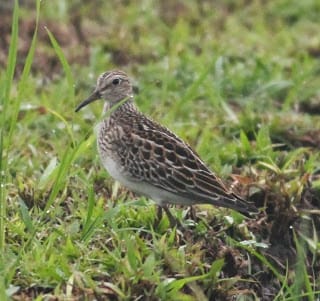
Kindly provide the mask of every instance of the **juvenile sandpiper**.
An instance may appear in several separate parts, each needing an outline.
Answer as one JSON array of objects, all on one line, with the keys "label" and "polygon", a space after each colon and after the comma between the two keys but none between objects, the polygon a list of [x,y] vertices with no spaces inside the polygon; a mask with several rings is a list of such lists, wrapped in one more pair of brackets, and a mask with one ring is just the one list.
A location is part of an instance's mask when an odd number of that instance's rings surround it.
[{"label": "juvenile sandpiper", "polygon": [[233,209],[247,216],[259,212],[253,204],[246,201],[226,187],[222,181],[208,168],[190,146],[166,128],[147,117],[138,110],[134,103],[133,88],[130,78],[122,71],[115,70],[105,72],[98,77],[96,88],[91,95],[76,108],[76,112],[91,102],[101,99],[105,102],[103,110],[106,116],[99,125],[97,141],[99,154],[103,165],[111,176],[129,189],[139,194],[146,196],[154,201],[167,212],[170,222],[173,223],[172,216],[166,205],[171,204],[185,205],[210,204]]}]

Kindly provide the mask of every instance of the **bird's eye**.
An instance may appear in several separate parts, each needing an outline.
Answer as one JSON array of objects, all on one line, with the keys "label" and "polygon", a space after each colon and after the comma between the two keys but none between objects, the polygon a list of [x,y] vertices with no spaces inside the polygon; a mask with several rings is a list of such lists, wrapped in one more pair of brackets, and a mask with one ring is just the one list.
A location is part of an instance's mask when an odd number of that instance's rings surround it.
[{"label": "bird's eye", "polygon": [[114,85],[118,85],[120,83],[120,79],[118,78],[117,78],[113,80],[112,83]]}]

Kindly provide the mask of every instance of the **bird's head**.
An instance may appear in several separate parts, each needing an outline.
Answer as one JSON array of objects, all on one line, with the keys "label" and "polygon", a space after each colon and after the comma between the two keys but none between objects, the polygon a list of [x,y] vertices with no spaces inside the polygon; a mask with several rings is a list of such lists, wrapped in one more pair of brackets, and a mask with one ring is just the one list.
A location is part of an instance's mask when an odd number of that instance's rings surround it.
[{"label": "bird's head", "polygon": [[112,106],[123,100],[132,98],[133,93],[133,89],[132,84],[128,76],[122,71],[116,70],[110,71],[105,72],[98,77],[96,87],[91,95],[86,99],[78,105],[75,111],[78,112],[82,108],[95,100],[102,99],[108,102]]}]

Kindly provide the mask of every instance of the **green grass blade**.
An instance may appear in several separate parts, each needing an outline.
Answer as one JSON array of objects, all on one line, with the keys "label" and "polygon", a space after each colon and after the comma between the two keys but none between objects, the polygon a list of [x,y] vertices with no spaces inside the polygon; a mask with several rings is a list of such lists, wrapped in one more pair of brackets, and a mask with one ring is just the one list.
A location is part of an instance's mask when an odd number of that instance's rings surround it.
[{"label": "green grass blade", "polygon": [[[73,104],[75,100],[75,89],[74,80],[70,66],[68,63],[66,58],[59,44],[52,33],[50,31],[46,26],[45,28],[47,32],[51,43],[57,55],[65,73],[68,85],[68,97]],[[51,110],[51,112],[55,114],[56,116],[59,115],[58,117],[63,121],[66,126],[71,139],[72,145],[75,145],[74,138],[71,130],[70,127],[64,119],[63,117]]]},{"label": "green grass blade", "polygon": [[5,80],[1,90],[3,91],[1,102],[2,106],[2,117],[0,123],[0,300],[7,300],[6,291],[6,282],[4,270],[5,270],[5,264],[4,254],[5,248],[6,216],[6,203],[7,193],[6,189],[7,177],[7,171],[8,151],[4,149],[8,146],[7,133],[5,133],[5,127],[10,120],[8,120],[8,109],[10,102],[10,94],[16,65],[18,44],[18,30],[19,8],[18,1],[16,0],[14,6],[12,24],[11,38]]},{"label": "green grass blade", "polygon": [[6,205],[6,194],[7,172],[7,160],[8,152],[3,152],[4,148],[8,145],[7,139],[3,138],[8,136],[4,133],[6,124],[10,121],[7,118],[7,112],[10,101],[10,93],[16,64],[16,60],[18,45],[18,28],[19,8],[18,1],[16,0],[13,13],[12,28],[10,45],[6,75],[2,105],[3,105],[3,118],[1,118],[1,131],[0,136],[1,141],[0,164],[0,207],[0,253],[3,253],[4,249],[5,241],[5,227]]},{"label": "green grass blade", "polygon": [[66,185],[66,178],[68,174],[68,170],[73,161],[74,157],[75,150],[73,149],[69,146],[70,147],[67,147],[61,160],[60,164],[58,164],[58,169],[50,195],[45,207],[44,212],[48,210],[55,200],[59,192],[63,190],[63,189]]},{"label": "green grass blade", "polygon": [[31,215],[30,217],[29,211],[26,205],[20,197],[19,201],[20,209],[20,214],[21,218],[24,223],[26,227],[30,232],[34,230],[34,226],[32,222]]},{"label": "green grass blade", "polygon": [[236,245],[246,250],[251,254],[257,258],[261,263],[270,269],[270,270],[283,285],[287,290],[288,288],[288,286],[286,282],[286,278],[267,260],[267,258],[251,247],[249,246],[244,245],[240,243],[238,243],[232,240],[235,244]]},{"label": "green grass blade", "polygon": [[[25,62],[21,78],[18,84],[18,92],[14,102],[10,102],[10,95],[16,63],[17,56],[19,24],[18,25],[19,13],[19,8],[18,1],[15,1],[12,22],[12,30],[5,84],[4,90],[3,109],[4,118],[1,119],[2,123],[0,137],[1,143],[0,161],[1,183],[6,183],[7,181],[7,161],[12,141],[13,134],[16,127],[21,102],[25,88],[28,84],[29,76],[35,52],[38,27],[38,23],[40,12],[40,0],[37,1],[36,18],[36,24],[31,43]],[[6,199],[5,184],[0,186],[0,248],[2,252],[4,250],[5,226],[6,207],[5,209]],[[20,201],[20,213],[22,218],[29,230],[32,229],[32,222],[27,209]],[[14,262],[11,262],[12,268],[4,273],[3,274],[6,278],[7,283],[10,283],[10,279],[14,276],[15,270]],[[1,288],[0,299],[4,299]],[[6,157],[3,156],[4,152],[3,151],[5,147],[5,150]],[[5,127],[7,127],[7,131],[4,135]]]},{"label": "green grass blade", "polygon": [[60,114],[56,111],[50,108],[47,108],[48,112],[49,112],[53,115],[55,116],[62,121],[62,122],[65,126],[68,134],[71,140],[72,145],[75,145],[74,141],[75,141],[74,137],[73,132],[69,124],[65,118]]},{"label": "green grass blade", "polygon": [[180,279],[173,280],[173,281],[168,284],[167,289],[171,293],[177,293],[182,287],[191,282],[197,281],[205,279],[209,277],[214,278],[216,278],[217,272],[218,274],[221,270],[224,264],[224,260],[222,259],[218,259],[213,263],[209,272],[205,274],[196,276],[191,276]]},{"label": "green grass blade", "polygon": [[13,106],[11,110],[12,114],[10,120],[9,132],[7,135],[7,145],[12,145],[11,141],[13,133],[15,128],[20,108],[22,97],[26,87],[28,84],[28,79],[30,72],[36,48],[37,34],[38,30],[38,26],[40,11],[40,0],[37,1],[36,20],[35,31],[34,31],[30,47],[26,58],[25,63],[22,74],[18,84],[18,93],[17,97],[13,103]]},{"label": "green grass blade", "polygon": [[[296,274],[296,276],[292,285],[293,287],[293,296],[297,296],[295,300],[300,300],[300,295],[305,291],[306,291],[306,295],[305,295],[309,301],[313,301],[315,298],[311,283],[309,279],[308,274],[305,263],[306,253],[306,244],[303,240],[299,240],[295,232],[293,232],[294,236],[294,239],[297,251]],[[307,225],[303,225],[302,228],[303,229],[307,232]]]},{"label": "green grass blade", "polygon": [[6,76],[5,85],[3,91],[4,91],[3,98],[3,106],[4,106],[3,110],[4,114],[6,114],[8,103],[9,105],[9,98],[14,75],[17,57],[18,43],[18,35],[19,27],[18,29],[19,9],[19,5],[17,0],[15,2],[12,21],[12,27],[10,45],[9,51],[7,68],[6,72]]},{"label": "green grass blade", "polygon": [[59,44],[52,33],[50,31],[46,26],[45,28],[47,32],[51,43],[61,63],[67,79],[69,89],[68,90],[68,97],[73,103],[74,101],[74,97],[75,93],[74,88],[74,81],[70,66],[68,63],[66,58]]}]

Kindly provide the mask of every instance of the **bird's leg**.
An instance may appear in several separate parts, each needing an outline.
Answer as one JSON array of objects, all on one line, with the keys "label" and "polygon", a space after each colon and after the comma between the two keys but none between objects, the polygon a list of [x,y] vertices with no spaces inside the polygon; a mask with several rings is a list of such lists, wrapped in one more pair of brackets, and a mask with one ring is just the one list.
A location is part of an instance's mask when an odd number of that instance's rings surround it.
[{"label": "bird's leg", "polygon": [[189,215],[191,219],[195,222],[196,222],[196,218],[197,218],[195,210],[193,206],[190,206],[189,211]]},{"label": "bird's leg", "polygon": [[157,206],[157,222],[158,224],[161,220],[163,215],[162,212],[163,214],[162,208],[163,210],[162,206]]},{"label": "bird's leg", "polygon": [[173,216],[169,209],[167,205],[163,205],[162,208],[166,213],[170,223],[170,225],[172,228],[177,227],[177,226],[182,227],[182,226],[179,220]]},{"label": "bird's leg", "polygon": [[163,210],[164,210],[169,220],[170,226],[173,228],[178,226],[179,227],[183,228],[181,224],[178,219],[175,218],[170,211],[167,205],[162,205],[157,207],[157,217],[155,225],[159,224],[163,216]]}]

